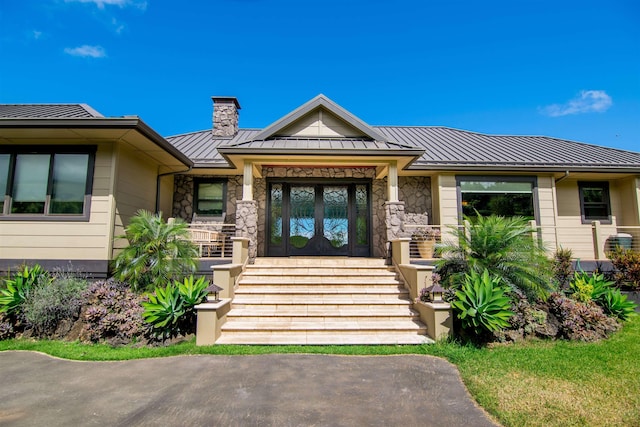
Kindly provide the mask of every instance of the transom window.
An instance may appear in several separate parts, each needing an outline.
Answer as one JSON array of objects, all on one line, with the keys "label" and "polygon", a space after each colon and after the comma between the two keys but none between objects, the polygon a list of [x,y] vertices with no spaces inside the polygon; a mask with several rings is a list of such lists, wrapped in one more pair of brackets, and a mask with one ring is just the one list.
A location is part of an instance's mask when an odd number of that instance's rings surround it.
[{"label": "transom window", "polygon": [[223,217],[226,210],[226,181],[222,180],[202,179],[195,179],[194,211],[199,216]]},{"label": "transom window", "polygon": [[580,197],[582,223],[589,223],[597,220],[606,223],[611,223],[611,210],[609,192],[609,182],[578,182]]},{"label": "transom window", "polygon": [[475,176],[458,176],[457,181],[462,215],[475,217],[477,212],[484,216],[495,214],[508,217],[521,216],[532,220],[535,219],[534,189],[536,185],[536,177],[497,177]]},{"label": "transom window", "polygon": [[57,149],[46,148],[23,151],[17,147],[13,152],[0,152],[0,192],[2,196],[0,203],[0,219],[23,219],[48,217],[52,219],[88,219],[92,180],[95,148],[86,147],[82,148],[74,147],[70,149],[65,147]]}]

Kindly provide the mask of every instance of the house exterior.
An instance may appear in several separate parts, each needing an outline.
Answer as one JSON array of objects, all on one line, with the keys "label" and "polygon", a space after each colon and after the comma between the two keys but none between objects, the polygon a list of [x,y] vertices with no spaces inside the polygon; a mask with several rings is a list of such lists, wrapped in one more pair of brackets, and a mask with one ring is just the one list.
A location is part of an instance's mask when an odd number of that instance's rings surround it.
[{"label": "house exterior", "polygon": [[553,250],[559,247],[571,248],[578,259],[604,259],[604,251],[617,233],[630,233],[635,248],[640,240],[640,153],[539,136],[487,135],[443,127],[371,126],[321,94],[263,129],[243,129],[238,126],[240,103],[235,97],[213,97],[213,129],[162,138],[137,117],[106,118],[85,105],[0,105],[0,189],[5,195],[0,208],[0,270],[22,262],[39,262],[50,265],[71,261],[98,275],[107,274],[107,264],[124,241],[114,240],[137,209],[155,210],[191,222],[228,224],[236,235],[249,238],[249,257],[316,256],[387,257],[390,242],[428,224],[445,229],[460,223],[464,214],[524,215],[537,224],[539,237]]}]

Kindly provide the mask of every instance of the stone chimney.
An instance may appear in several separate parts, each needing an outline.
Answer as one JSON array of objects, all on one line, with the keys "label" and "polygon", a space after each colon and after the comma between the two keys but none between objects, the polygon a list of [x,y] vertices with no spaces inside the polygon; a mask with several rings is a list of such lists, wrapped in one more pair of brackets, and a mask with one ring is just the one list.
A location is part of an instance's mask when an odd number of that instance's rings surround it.
[{"label": "stone chimney", "polygon": [[237,134],[238,130],[238,112],[241,108],[236,97],[227,97],[215,96],[212,97],[213,105],[213,127],[212,132],[213,136],[227,137],[231,137]]}]

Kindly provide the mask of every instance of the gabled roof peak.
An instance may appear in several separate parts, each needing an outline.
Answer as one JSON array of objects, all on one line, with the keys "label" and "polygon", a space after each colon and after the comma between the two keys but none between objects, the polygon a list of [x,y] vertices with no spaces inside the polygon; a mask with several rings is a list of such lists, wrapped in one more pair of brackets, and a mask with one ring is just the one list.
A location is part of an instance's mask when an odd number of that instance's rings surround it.
[{"label": "gabled roof peak", "polygon": [[323,94],[319,94],[291,112],[265,128],[264,130],[253,137],[253,141],[266,140],[275,136],[284,129],[312,111],[323,109],[328,111],[338,118],[373,140],[380,142],[389,142],[385,136],[345,109],[327,97]]}]

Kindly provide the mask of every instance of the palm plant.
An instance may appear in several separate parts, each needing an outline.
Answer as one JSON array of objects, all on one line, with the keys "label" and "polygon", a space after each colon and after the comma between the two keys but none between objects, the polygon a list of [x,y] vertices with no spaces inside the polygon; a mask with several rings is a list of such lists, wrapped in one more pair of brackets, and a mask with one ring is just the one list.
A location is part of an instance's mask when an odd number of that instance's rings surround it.
[{"label": "palm plant", "polygon": [[444,286],[458,288],[464,281],[464,276],[472,272],[480,274],[486,269],[490,275],[498,278],[519,295],[525,295],[531,300],[538,298],[545,299],[552,289],[551,278],[551,264],[543,244],[531,236],[535,229],[531,227],[526,219],[521,217],[483,216],[479,214],[475,218],[465,217],[465,222],[470,222],[470,227],[453,228],[452,233],[456,241],[447,241],[440,248],[442,257],[437,264]]},{"label": "palm plant", "polygon": [[114,275],[118,280],[129,283],[137,290],[148,290],[166,285],[173,279],[195,271],[196,267],[197,248],[189,240],[187,224],[179,219],[172,223],[163,222],[161,214],[154,214],[145,210],[141,210],[131,220],[130,225],[126,227],[124,235],[117,238],[128,239],[129,245],[115,258]]}]

